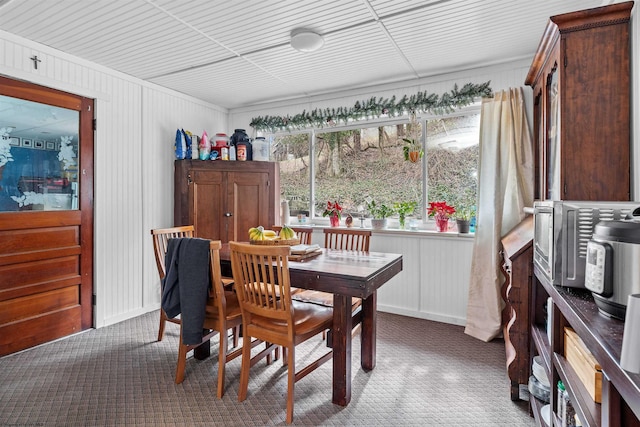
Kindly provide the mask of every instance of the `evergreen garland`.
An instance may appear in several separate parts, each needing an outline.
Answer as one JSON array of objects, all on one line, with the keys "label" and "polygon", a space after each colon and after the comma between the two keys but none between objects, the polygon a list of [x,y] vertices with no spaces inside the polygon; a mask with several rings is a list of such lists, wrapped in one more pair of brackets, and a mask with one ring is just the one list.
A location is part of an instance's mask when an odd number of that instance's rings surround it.
[{"label": "evergreen garland", "polygon": [[363,119],[376,118],[383,116],[403,115],[408,113],[425,112],[436,114],[446,114],[452,112],[457,108],[470,105],[476,97],[493,97],[489,81],[481,84],[466,83],[460,90],[456,84],[450,93],[444,93],[440,97],[433,93],[429,94],[422,91],[410,96],[405,95],[398,101],[395,96],[391,98],[379,98],[373,97],[368,100],[358,101],[350,108],[345,107],[318,109],[308,112],[304,110],[300,113],[293,116],[271,116],[257,117],[252,119],[250,126],[259,131],[267,131],[296,130],[310,128],[321,128]]}]

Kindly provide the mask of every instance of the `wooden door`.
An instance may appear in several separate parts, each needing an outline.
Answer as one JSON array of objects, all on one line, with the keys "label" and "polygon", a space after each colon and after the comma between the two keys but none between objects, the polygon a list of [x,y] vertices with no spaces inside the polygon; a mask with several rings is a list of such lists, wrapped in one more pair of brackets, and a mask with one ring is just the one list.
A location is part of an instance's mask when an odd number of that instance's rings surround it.
[{"label": "wooden door", "polygon": [[[0,147],[5,157],[0,156],[0,276],[0,356],[8,354],[90,328],[92,324],[93,250],[93,100],[28,83],[0,77],[0,100],[3,104],[0,114]],[[27,119],[36,119],[42,122],[54,122],[61,115],[77,118],[71,127],[66,127],[57,134],[45,133],[43,126],[38,134],[30,130]]]},{"label": "wooden door", "polygon": [[261,225],[266,229],[271,228],[272,224],[270,219],[269,176],[268,172],[259,172],[229,172],[227,178],[227,211],[230,215],[226,218],[229,223],[226,241],[248,241],[248,229]]},{"label": "wooden door", "polygon": [[188,171],[189,187],[189,216],[192,220],[190,223],[194,225],[197,237],[214,240],[222,240],[226,242],[227,224],[224,207],[224,197],[226,184],[225,179],[226,174],[222,171],[193,169]]}]

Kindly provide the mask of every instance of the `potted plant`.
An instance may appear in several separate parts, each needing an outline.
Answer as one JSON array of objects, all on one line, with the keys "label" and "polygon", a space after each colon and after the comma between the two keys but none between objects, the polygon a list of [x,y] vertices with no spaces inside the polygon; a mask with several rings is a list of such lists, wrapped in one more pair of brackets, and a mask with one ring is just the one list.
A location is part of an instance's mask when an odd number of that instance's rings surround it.
[{"label": "potted plant", "polygon": [[398,213],[399,217],[399,223],[400,229],[405,229],[405,224],[406,216],[409,216],[413,214],[418,203],[414,201],[410,201],[408,202],[396,202],[394,205],[394,210]]},{"label": "potted plant", "polygon": [[394,214],[395,212],[393,208],[388,206],[383,203],[378,205],[375,200],[367,201],[367,209],[372,217],[371,221],[373,229],[385,229],[387,226],[387,218]]},{"label": "potted plant", "polygon": [[444,202],[429,202],[429,206],[427,212],[429,217],[434,217],[436,223],[436,227],[437,231],[442,232],[447,231],[448,227],[448,223],[449,219],[456,211],[454,207],[447,204],[445,200]]},{"label": "potted plant", "polygon": [[420,127],[415,112],[410,112],[410,120],[408,126],[408,133],[407,137],[402,139],[405,143],[403,149],[404,159],[413,163],[417,163],[423,156],[424,152],[420,138]]},{"label": "potted plant", "polygon": [[332,202],[328,201],[325,209],[322,215],[324,217],[329,216],[331,227],[338,227],[341,216],[342,207],[338,203],[337,201]]},{"label": "potted plant", "polygon": [[420,142],[420,141],[414,139],[402,138],[405,143],[404,148],[403,146],[404,159],[413,163],[417,163],[424,155],[424,151]]},{"label": "potted plant", "polygon": [[466,208],[466,207],[458,210],[455,214],[458,230],[459,233],[469,233],[470,225],[471,218],[475,215],[475,210],[472,208]]}]

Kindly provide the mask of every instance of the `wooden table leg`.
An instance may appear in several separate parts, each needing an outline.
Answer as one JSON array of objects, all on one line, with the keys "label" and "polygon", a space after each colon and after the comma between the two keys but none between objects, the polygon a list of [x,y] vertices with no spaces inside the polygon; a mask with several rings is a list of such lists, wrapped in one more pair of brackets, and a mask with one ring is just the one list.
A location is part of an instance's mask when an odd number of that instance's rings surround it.
[{"label": "wooden table leg", "polygon": [[351,399],[351,353],[352,339],[351,332],[352,328],[351,305],[351,297],[335,294],[333,298],[334,303],[333,326],[332,342],[333,352],[333,395],[332,399],[333,403],[343,406],[347,406]]},{"label": "wooden table leg", "polygon": [[361,339],[361,365],[364,370],[371,370],[375,368],[376,362],[376,346],[377,302],[377,292],[375,291],[369,297],[363,300],[362,307],[363,313]]}]

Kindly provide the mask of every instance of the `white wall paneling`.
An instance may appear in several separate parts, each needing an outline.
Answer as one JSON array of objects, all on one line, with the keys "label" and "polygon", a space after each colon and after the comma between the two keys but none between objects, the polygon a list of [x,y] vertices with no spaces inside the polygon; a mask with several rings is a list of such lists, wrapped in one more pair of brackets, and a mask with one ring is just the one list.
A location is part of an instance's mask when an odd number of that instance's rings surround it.
[{"label": "white wall paneling", "polygon": [[426,236],[421,233],[414,236],[409,233],[374,233],[371,242],[371,251],[383,251],[403,254],[403,271],[378,290],[378,310],[459,325],[464,325],[466,320],[466,311],[473,242],[473,238],[454,235],[444,235],[440,236],[436,233],[430,233]]},{"label": "white wall paneling", "polygon": [[[460,325],[465,325],[473,241],[473,235],[460,236],[456,234],[441,235],[436,232],[410,232],[394,230],[373,231],[370,244],[370,251],[396,253],[403,254],[403,270],[378,290],[378,310],[397,314]],[[312,234],[312,243],[324,246],[324,236],[321,227]]]},{"label": "white wall paneling", "polygon": [[[176,128],[185,128],[199,135],[205,130],[209,133],[226,131],[227,110],[148,83],[7,33],[0,31],[0,74],[96,99],[97,132],[95,136],[94,241],[94,291],[97,301],[94,313],[94,326],[99,327],[109,325],[159,308],[159,282],[152,249],[150,228],[173,225],[173,148]],[[42,60],[36,71],[30,58],[35,54]],[[152,338],[156,332],[150,331]]]},{"label": "white wall paneling", "polygon": [[[159,308],[158,282],[151,247],[150,228],[172,225],[173,163],[173,143],[177,127],[184,127],[199,135],[205,128],[210,135],[222,131],[228,134],[236,127],[250,130],[251,117],[281,114],[295,114],[318,107],[352,106],[356,101],[376,96],[409,95],[421,89],[438,94],[451,90],[454,84],[479,83],[489,80],[494,91],[523,85],[531,61],[520,61],[424,78],[407,84],[392,84],[284,102],[265,104],[230,111],[131,77],[0,30],[0,74],[96,99],[96,115],[98,122],[95,143],[95,252],[94,291],[97,296],[94,326],[101,327]],[[404,271],[380,290],[378,307],[382,310],[463,325],[465,317],[472,239],[431,236],[414,238],[405,234],[378,233],[372,241],[372,249],[404,253]],[[640,119],[637,50],[639,36],[634,12],[632,20],[633,90],[633,173],[635,198],[640,200],[640,177],[637,123]],[[29,57],[37,55],[42,61],[36,71]],[[531,103],[531,90],[525,90],[529,107]]]},{"label": "white wall paneling", "polygon": [[143,128],[141,141],[142,151],[142,171],[143,191],[141,195],[144,207],[143,214],[144,220],[139,231],[144,245],[144,278],[143,306],[148,310],[160,307],[160,283],[154,258],[150,229],[173,226],[174,154],[173,150],[176,131],[180,127],[200,137],[205,129],[210,138],[218,132],[228,133],[226,128],[227,114],[222,110],[203,103],[199,103],[187,97],[179,97],[174,93],[146,86],[143,90]]},{"label": "white wall paneling", "polygon": [[530,66],[530,61],[521,60],[504,64],[431,77],[417,80],[409,84],[392,84],[369,88],[365,90],[343,91],[338,94],[317,96],[285,102],[267,103],[250,107],[230,110],[229,120],[232,128],[243,128],[253,132],[249,125],[253,117],[269,115],[294,115],[303,111],[311,111],[316,108],[339,107],[352,107],[356,101],[367,100],[373,96],[378,97],[390,97],[395,95],[398,99],[404,95],[411,95],[423,90],[440,95],[450,91],[456,83],[460,87],[467,83],[483,83],[491,80],[491,86],[494,91],[515,87],[523,87],[525,78]]}]

